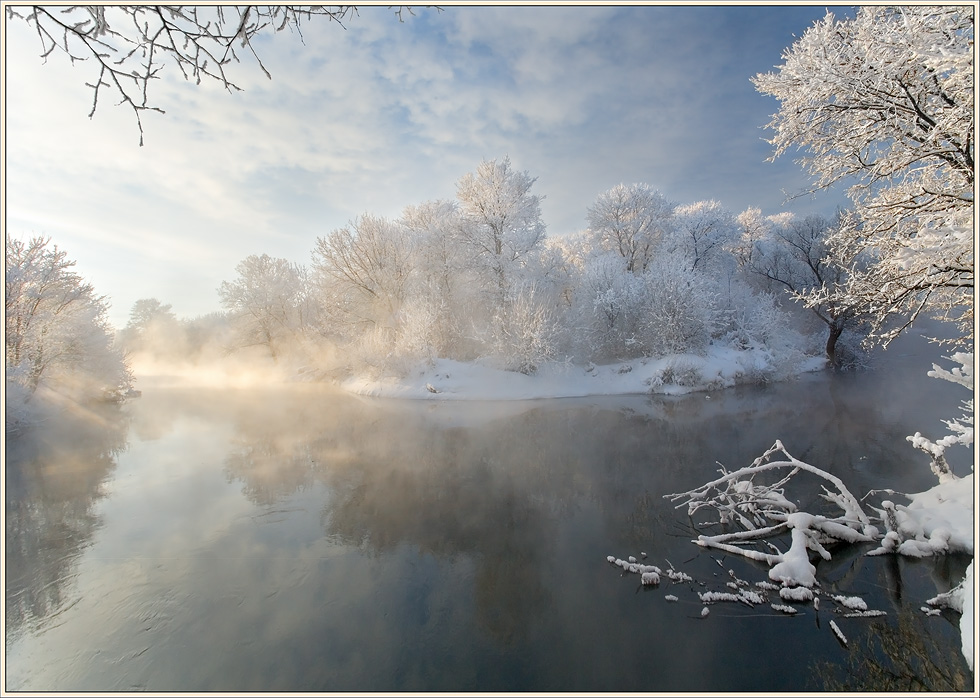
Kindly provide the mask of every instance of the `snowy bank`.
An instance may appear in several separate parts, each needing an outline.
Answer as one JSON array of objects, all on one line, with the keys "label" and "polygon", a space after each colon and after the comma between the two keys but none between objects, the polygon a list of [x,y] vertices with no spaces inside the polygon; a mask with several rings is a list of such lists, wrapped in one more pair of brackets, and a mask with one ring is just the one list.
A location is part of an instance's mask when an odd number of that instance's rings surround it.
[{"label": "snowy bank", "polygon": [[[341,382],[342,388],[354,394],[376,397],[433,400],[515,400],[644,394],[680,395],[691,392],[713,390],[767,379],[777,372],[769,353],[763,350],[738,350],[713,344],[704,357],[692,354],[674,355],[658,359],[646,358],[613,364],[580,366],[567,363],[552,363],[541,366],[533,375],[501,370],[479,363],[468,363],[445,359],[436,359],[421,366],[402,378],[355,376]],[[782,367],[780,374],[786,376],[822,370],[826,365],[825,357],[805,357],[788,370]]]},{"label": "snowy bank", "polygon": [[894,552],[913,557],[923,557],[938,553],[953,552],[974,555],[974,474],[970,473],[965,477],[943,482],[924,492],[909,495],[911,502],[907,505],[896,505],[889,501],[882,502],[882,515],[891,520],[890,529],[882,540],[881,547],[871,551],[870,555]]}]

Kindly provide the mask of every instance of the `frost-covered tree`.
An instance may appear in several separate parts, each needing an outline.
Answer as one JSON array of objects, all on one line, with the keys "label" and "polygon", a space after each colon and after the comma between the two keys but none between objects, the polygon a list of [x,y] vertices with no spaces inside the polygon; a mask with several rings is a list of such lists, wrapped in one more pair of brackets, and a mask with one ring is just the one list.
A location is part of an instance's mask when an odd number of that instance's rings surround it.
[{"label": "frost-covered tree", "polygon": [[8,237],[6,242],[5,267],[5,357],[8,417],[19,415],[21,406],[43,386],[76,399],[118,397],[131,386],[131,375],[122,353],[113,343],[114,332],[107,319],[108,303],[104,297],[96,295],[94,288],[74,271],[75,262],[47,238],[35,237],[27,241]]},{"label": "frost-covered tree", "polygon": [[843,267],[871,252],[877,260],[864,268],[851,268],[847,281],[835,292],[835,302],[871,309],[874,338],[887,342],[909,325],[922,310],[934,310],[960,324],[963,342],[972,337],[974,169],[974,6],[861,6],[852,19],[837,19],[830,12],[783,53],[784,63],[774,72],[758,75],[752,80],[759,91],[779,99],[780,106],[769,125],[776,156],[800,146],[808,151],[803,160],[820,189],[846,180],[854,183],[848,191],[863,225],[839,230],[829,241],[831,251]]},{"label": "frost-covered tree", "polygon": [[183,333],[179,322],[170,305],[165,305],[155,298],[144,298],[136,301],[132,307],[127,325],[120,333],[121,344],[128,351],[151,351],[159,355],[169,354],[174,355],[181,353],[184,349]]},{"label": "frost-covered tree", "polygon": [[738,223],[733,213],[725,208],[717,201],[701,201],[677,207],[674,211],[669,247],[674,252],[683,256],[691,270],[703,272],[717,269],[717,263],[732,258],[727,249],[737,240],[740,231]]},{"label": "frost-covered tree", "polygon": [[[303,25],[317,17],[342,24],[358,14],[355,6],[149,6],[131,5],[107,6],[5,6],[8,19],[22,19],[34,28],[39,38],[43,58],[63,54],[72,62],[93,65],[98,74],[86,85],[94,91],[90,118],[96,111],[100,97],[106,88],[134,112],[143,145],[142,114],[147,111],[164,112],[150,102],[148,94],[151,83],[167,65],[175,65],[186,80],[216,82],[230,92],[242,90],[228,75],[227,69],[244,55],[251,54],[267,78],[272,77],[258,56],[256,38],[269,32],[294,31],[301,37]],[[401,20],[405,11],[412,13],[412,8],[399,7],[394,10]]]},{"label": "frost-covered tree", "polygon": [[675,206],[659,192],[652,189],[649,185],[640,183],[628,186],[620,184],[599,195],[587,212],[589,231],[596,245],[608,251],[615,251],[626,260],[626,270],[634,273],[641,273],[648,267],[656,250],[663,240]]},{"label": "frost-covered tree", "polygon": [[[847,269],[829,255],[828,238],[841,229],[859,225],[850,213],[842,212],[832,221],[818,215],[810,215],[800,219],[791,219],[781,224],[772,223],[762,237],[755,241],[747,270],[768,282],[768,289],[773,291],[786,290],[794,299],[804,301],[818,319],[827,327],[826,354],[832,365],[840,366],[847,362],[844,354],[839,351],[838,343],[845,332],[853,332],[863,339],[868,317],[868,309],[855,304],[839,302],[839,292],[846,284],[852,271],[862,269],[861,260],[853,260]],[[818,295],[823,299],[819,303],[815,299]]]},{"label": "frost-covered tree", "polygon": [[533,281],[509,289],[502,303],[494,309],[486,342],[489,358],[501,368],[526,374],[533,374],[542,363],[556,357],[560,335],[559,321],[552,307],[539,291]]},{"label": "frost-covered tree", "polygon": [[664,356],[675,353],[702,353],[710,340],[716,319],[716,294],[711,280],[688,266],[686,258],[676,254],[658,256],[641,275],[627,270],[625,259],[616,252],[602,252],[589,258],[581,274],[574,311],[571,315],[580,331],[579,349],[576,353],[589,360],[612,361],[647,356]]},{"label": "frost-covered tree", "polygon": [[500,160],[482,161],[475,172],[466,174],[457,182],[457,197],[463,218],[460,234],[460,239],[467,249],[472,265],[483,277],[486,289],[494,300],[503,300],[511,286],[523,281],[521,271],[545,238],[545,225],[541,219],[540,204],[541,197],[529,193],[536,180],[525,171],[512,170],[509,156]]},{"label": "frost-covered tree", "polygon": [[717,320],[716,285],[710,277],[687,266],[689,260],[675,255],[667,255],[644,273],[647,301],[640,325],[644,355],[661,356],[686,353],[703,354],[713,334]]},{"label": "frost-covered tree", "polygon": [[137,299],[132,308],[126,329],[130,329],[136,332],[142,332],[155,323],[160,321],[169,322],[176,322],[177,318],[169,304],[165,305],[155,298]]},{"label": "frost-covered tree", "polygon": [[738,237],[730,244],[730,249],[740,268],[745,269],[750,265],[757,243],[770,235],[774,227],[782,227],[787,225],[795,218],[794,214],[787,212],[768,216],[764,216],[759,208],[751,207],[736,216],[736,221],[738,225]]},{"label": "frost-covered tree", "polygon": [[265,347],[274,360],[278,359],[284,345],[308,326],[306,294],[307,288],[305,267],[265,254],[248,256],[236,266],[237,279],[223,282],[217,289],[222,306],[232,314],[232,321],[236,328],[236,345],[241,348],[253,346]]},{"label": "frost-covered tree", "polygon": [[324,315],[325,331],[349,338],[360,335],[363,331],[379,326],[393,329],[396,315],[406,299],[412,275],[413,237],[405,226],[382,217],[363,215],[346,226],[317,239],[312,253],[314,278],[319,294],[319,302]]},{"label": "frost-covered tree", "polygon": [[474,282],[460,238],[462,221],[456,201],[430,201],[405,207],[398,222],[408,233],[412,240],[410,265],[412,270],[408,291],[410,306],[401,310],[398,315],[401,341],[415,347],[413,352],[425,347],[427,353],[454,358],[465,351],[461,345],[465,340],[468,312],[472,302]]},{"label": "frost-covered tree", "polygon": [[624,258],[615,252],[600,252],[586,260],[575,294],[576,305],[573,317],[577,317],[579,353],[582,359],[601,361],[619,360],[640,355],[639,339],[641,319],[648,305],[647,289],[642,276],[628,272]]}]

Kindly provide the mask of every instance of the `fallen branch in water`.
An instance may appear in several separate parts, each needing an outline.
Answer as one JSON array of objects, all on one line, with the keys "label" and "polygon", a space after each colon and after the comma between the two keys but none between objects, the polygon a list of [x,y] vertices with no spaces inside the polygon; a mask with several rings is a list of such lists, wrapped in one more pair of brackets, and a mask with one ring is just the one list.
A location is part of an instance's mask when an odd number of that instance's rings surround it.
[{"label": "fallen branch in water", "polygon": [[[769,578],[787,585],[813,586],[815,569],[809,561],[809,550],[828,560],[831,556],[825,546],[838,542],[871,542],[877,540],[879,533],[858,501],[838,477],[797,459],[788,453],[779,440],[750,466],[731,472],[721,469],[722,477],[689,491],[664,496],[673,501],[683,500],[677,507],[687,504],[689,516],[705,509],[716,510],[721,524],[736,522],[745,530],[713,535],[699,535],[695,542],[702,547],[714,548],[770,564]],[[800,512],[795,504],[785,497],[783,486],[802,470],[833,484],[835,492],[822,485],[822,498],[838,506],[844,512],[839,516],[831,517]],[[792,543],[784,553],[766,539],[790,530]],[[787,470],[787,474],[773,484],[758,484],[753,480],[760,474]],[[758,541],[764,541],[772,552],[767,553],[748,547]],[[783,460],[770,460],[775,454],[782,454]]]}]

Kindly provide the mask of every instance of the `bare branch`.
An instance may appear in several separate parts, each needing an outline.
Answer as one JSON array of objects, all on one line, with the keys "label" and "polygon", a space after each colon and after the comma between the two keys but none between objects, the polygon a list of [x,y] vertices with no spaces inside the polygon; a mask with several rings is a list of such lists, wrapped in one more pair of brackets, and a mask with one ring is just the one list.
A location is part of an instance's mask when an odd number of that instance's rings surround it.
[{"label": "bare branch", "polygon": [[[231,80],[226,70],[231,64],[241,62],[235,48],[247,49],[268,79],[273,78],[254,47],[253,39],[270,28],[274,31],[295,30],[302,40],[302,25],[314,18],[324,18],[345,28],[345,22],[359,14],[355,6],[152,6],[122,5],[118,6],[66,6],[57,11],[41,6],[30,6],[23,14],[8,6],[6,16],[24,20],[35,28],[41,47],[40,56],[46,61],[53,54],[62,53],[73,63],[92,59],[98,66],[97,80],[84,83],[94,92],[89,118],[95,115],[103,88],[109,88],[120,96],[117,105],[126,105],[133,110],[143,146],[142,112],[166,112],[149,102],[149,85],[166,65],[175,65],[185,80],[217,82],[230,92],[243,89]],[[414,16],[412,8],[397,7],[394,14],[403,22],[403,10]]]}]

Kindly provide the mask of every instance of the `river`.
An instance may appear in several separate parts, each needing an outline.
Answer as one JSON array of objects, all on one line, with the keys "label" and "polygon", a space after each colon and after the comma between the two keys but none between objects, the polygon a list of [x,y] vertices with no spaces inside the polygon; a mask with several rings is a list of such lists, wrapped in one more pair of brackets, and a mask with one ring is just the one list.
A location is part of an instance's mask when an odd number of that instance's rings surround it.
[{"label": "river", "polygon": [[[142,397],[116,407],[95,408],[6,442],[6,689],[29,691],[707,691],[904,690],[918,680],[929,690],[968,690],[974,681],[960,653],[957,614],[925,615],[924,602],[960,579],[969,560],[961,555],[918,560],[863,556],[861,547],[840,550],[816,568],[824,592],[861,596],[885,617],[845,619],[831,608],[804,606],[791,618],[762,605],[714,604],[704,618],[698,591],[723,588],[732,576],[752,582],[766,578],[764,566],[696,547],[691,522],[663,496],[693,488],[726,468],[745,466],[780,438],[792,455],[835,473],[859,496],[876,487],[916,492],[936,484],[924,457],[904,440],[909,433],[942,436],[941,419],[958,415],[963,388],[924,376],[937,349],[912,336],[886,351],[877,370],[840,375],[822,372],[784,383],[676,397],[637,396],[500,403],[446,403],[364,399],[318,384],[223,390],[145,381]],[[643,554],[646,562],[685,571],[694,581],[646,588],[605,559]],[[974,455],[963,450],[950,459],[960,475],[969,472]],[[828,628],[833,618],[849,639],[845,647]]]}]

